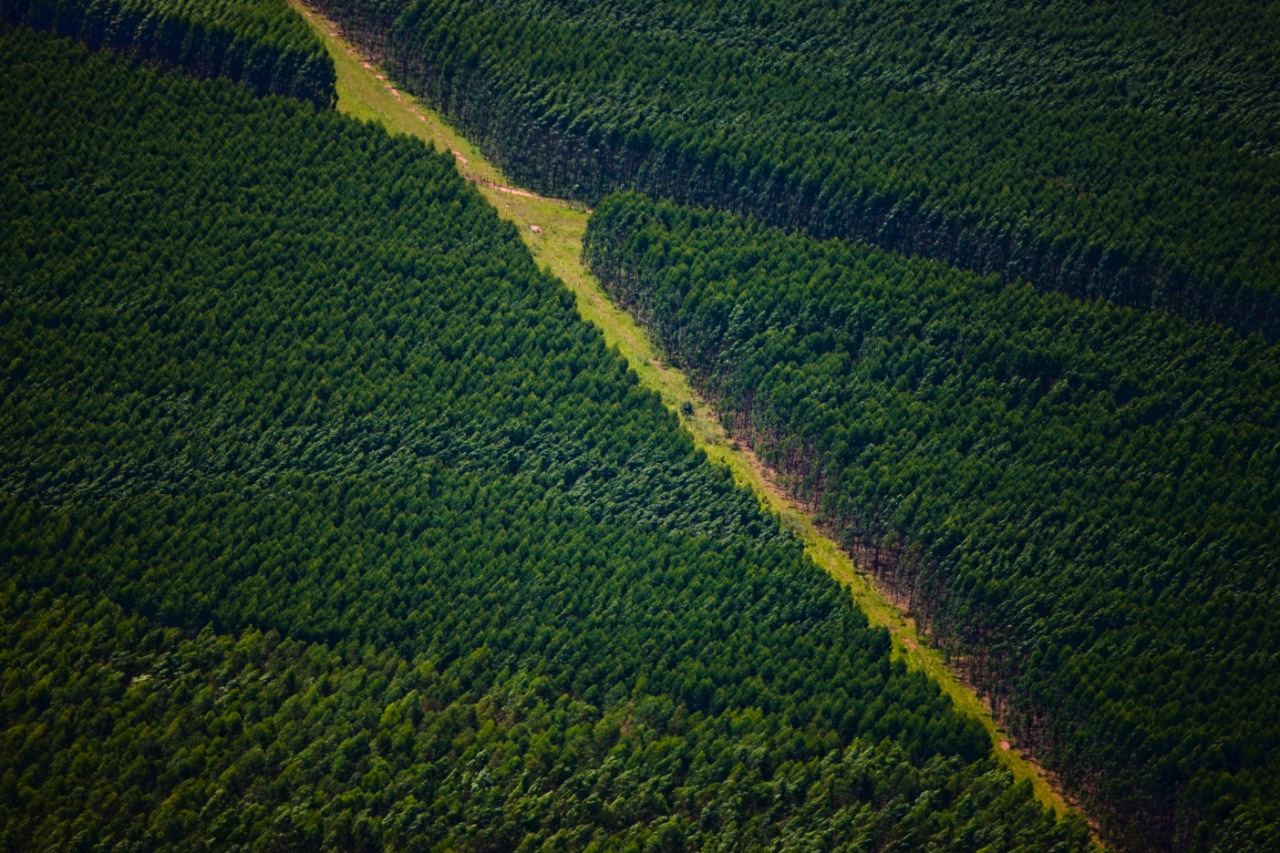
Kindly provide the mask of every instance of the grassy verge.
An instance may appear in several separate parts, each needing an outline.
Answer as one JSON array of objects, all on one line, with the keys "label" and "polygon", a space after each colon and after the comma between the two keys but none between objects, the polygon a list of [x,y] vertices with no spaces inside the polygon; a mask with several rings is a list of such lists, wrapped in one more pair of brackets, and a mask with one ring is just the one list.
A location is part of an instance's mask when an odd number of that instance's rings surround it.
[{"label": "grassy verge", "polygon": [[[503,189],[477,184],[478,188],[503,217],[515,223],[535,259],[565,283],[575,295],[580,316],[601,329],[608,344],[617,347],[646,387],[658,392],[667,406],[678,412],[683,402],[693,404],[693,415],[680,418],[711,459],[729,467],[736,481],[754,491],[767,509],[775,513],[804,540],[807,552],[816,564],[846,585],[873,624],[886,627],[892,633],[894,656],[931,677],[963,712],[981,721],[990,736],[994,751],[1019,780],[1029,779],[1039,800],[1062,816],[1069,807],[1043,769],[1027,760],[1016,748],[1003,748],[1011,739],[999,729],[985,704],[947,668],[940,654],[923,643],[913,624],[878,592],[847,555],[817,528],[811,517],[788,499],[752,452],[729,441],[714,410],[698,396],[683,373],[664,364],[649,339],[633,318],[609,299],[579,258],[588,214],[560,200],[514,194]],[[391,132],[412,135],[441,150],[453,151],[463,174],[502,186],[508,183],[503,174],[433,112],[406,93],[399,91],[337,35],[333,26],[295,0],[289,0],[316,30],[334,58],[337,74],[338,110],[358,118],[380,123]]]}]

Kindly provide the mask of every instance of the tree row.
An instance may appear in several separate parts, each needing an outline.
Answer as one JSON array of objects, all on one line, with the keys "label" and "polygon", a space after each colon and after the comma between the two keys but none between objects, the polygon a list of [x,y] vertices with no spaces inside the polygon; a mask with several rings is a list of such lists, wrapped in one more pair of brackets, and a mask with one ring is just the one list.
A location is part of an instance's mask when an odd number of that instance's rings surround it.
[{"label": "tree row", "polygon": [[241,82],[261,94],[279,94],[310,102],[319,107],[330,107],[336,102],[335,71],[330,57],[303,20],[282,0],[219,0],[215,2],[187,0],[0,0],[0,21],[27,26],[82,41],[93,49],[110,49],[139,59],[210,78],[219,77]]},{"label": "tree row", "polygon": [[723,470],[710,467],[675,419],[575,313],[571,294],[534,264],[515,233],[453,169],[452,160],[411,141],[287,99],[258,99],[238,85],[154,73],[123,59],[17,29],[0,36],[0,401],[0,832],[7,847],[50,850],[87,846],[416,848],[815,846],[1086,849],[1080,822],[1058,822],[991,760],[989,739],[923,676],[889,660],[890,641]]},{"label": "tree row", "polygon": [[[1252,11],[1256,36],[1237,41],[1239,19],[1178,7],[1164,33],[1207,31],[1204,37],[1153,36],[1149,10],[1127,6],[1096,27],[1075,31],[1076,4],[1050,4],[1045,47],[1018,44],[1003,4],[989,3],[955,16],[975,32],[951,32],[932,12],[923,14],[918,73],[902,73],[896,48],[911,30],[915,8],[888,2],[811,14],[813,4],[786,6],[725,1],[709,4],[580,4],[511,0],[481,8],[454,0],[379,3],[327,0],[319,4],[406,86],[438,107],[517,180],[552,194],[594,201],[621,188],[756,215],[776,226],[850,238],[1049,290],[1218,322],[1274,339],[1280,332],[1280,162],[1270,155],[1275,139],[1274,113],[1254,108],[1275,98],[1274,51],[1280,25],[1266,9]],[[1031,84],[1006,81],[1032,56],[1056,61]],[[1230,117],[1212,114],[1219,80],[1230,80]],[[1231,133],[1243,112],[1252,117],[1247,140]],[[1159,65],[1185,55],[1179,68]]]},{"label": "tree row", "polygon": [[1245,849],[1246,828],[1258,823],[1256,850],[1275,844],[1280,744],[1273,722],[1280,713],[1280,613],[1275,596],[1280,549],[1280,354],[1256,337],[1001,283],[841,241],[818,241],[769,229],[758,221],[624,195],[605,199],[589,222],[585,257],[610,292],[631,309],[720,409],[734,438],[751,444],[944,651],[987,695],[1018,736],[1086,802],[1114,841],[1130,849]]}]

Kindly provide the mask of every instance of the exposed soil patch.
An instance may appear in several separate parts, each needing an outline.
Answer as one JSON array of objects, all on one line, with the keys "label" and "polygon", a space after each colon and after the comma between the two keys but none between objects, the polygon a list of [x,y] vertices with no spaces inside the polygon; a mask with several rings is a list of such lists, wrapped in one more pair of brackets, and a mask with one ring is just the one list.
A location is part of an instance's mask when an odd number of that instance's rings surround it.
[{"label": "exposed soil patch", "polygon": [[[545,200],[551,200],[537,194],[521,189],[503,185],[469,174],[463,174],[467,180],[477,184],[482,185],[499,192],[526,198]],[[455,154],[461,162],[466,163],[467,161]]]}]

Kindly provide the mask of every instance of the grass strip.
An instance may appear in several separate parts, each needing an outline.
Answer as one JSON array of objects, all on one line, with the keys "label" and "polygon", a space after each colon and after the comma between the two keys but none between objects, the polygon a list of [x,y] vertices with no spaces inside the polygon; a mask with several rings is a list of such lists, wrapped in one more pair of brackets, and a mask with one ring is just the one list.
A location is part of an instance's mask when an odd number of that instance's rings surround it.
[{"label": "grass strip", "polygon": [[1019,781],[1029,780],[1038,800],[1061,817],[1071,808],[1046,771],[1020,753],[998,726],[986,704],[947,667],[940,653],[923,642],[910,618],[882,596],[848,556],[816,526],[811,516],[789,499],[753,453],[727,437],[716,411],[698,395],[683,372],[666,365],[644,331],[627,312],[613,303],[581,260],[582,240],[590,212],[572,203],[513,190],[505,176],[441,117],[387,79],[382,71],[341,38],[336,26],[297,0],[288,0],[318,33],[336,63],[339,112],[383,125],[389,132],[412,135],[439,150],[453,152],[459,168],[505,219],[514,223],[537,262],[563,281],[575,295],[579,315],[602,330],[606,341],[624,356],[645,387],[658,393],[666,406],[679,413],[684,403],[692,405],[692,415],[681,415],[682,422],[711,460],[729,467],[736,482],[751,489],[766,507],[803,540],[808,555],[818,566],[846,585],[872,624],[885,627],[891,633],[894,657],[934,680],[962,712],[978,719],[989,734],[995,753]]}]

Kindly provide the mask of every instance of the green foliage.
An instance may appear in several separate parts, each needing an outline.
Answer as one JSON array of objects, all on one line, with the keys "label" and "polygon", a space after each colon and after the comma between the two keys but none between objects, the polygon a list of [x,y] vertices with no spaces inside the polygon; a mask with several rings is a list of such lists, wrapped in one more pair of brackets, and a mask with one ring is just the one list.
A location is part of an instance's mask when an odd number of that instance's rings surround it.
[{"label": "green foliage", "polygon": [[334,63],[304,21],[282,0],[57,0],[0,0],[0,20],[77,38],[93,48],[109,48],[142,59],[207,77],[222,77],[242,82],[261,94],[274,93],[309,101],[320,107],[332,106],[336,99]]},{"label": "green foliage", "polygon": [[17,29],[0,37],[0,270],[0,828],[5,848],[152,847],[446,848],[727,847],[1082,849],[1088,842],[1079,823],[1058,823],[991,761],[981,726],[958,716],[933,683],[889,661],[889,641],[723,471],[712,469],[657,400],[576,316],[569,293],[535,266],[513,230],[454,172],[450,158],[335,115],[224,83],[160,74]]},{"label": "green foliage", "polygon": [[0,682],[5,726],[0,733],[0,785],[5,805],[0,840],[9,849],[63,849],[130,838],[150,847],[333,849],[531,849],[547,843],[566,849],[602,846],[685,850],[762,846],[920,849],[932,843],[956,850],[1028,848],[1065,851],[1084,847],[1080,826],[1053,829],[1032,798],[990,760],[973,763],[942,755],[915,763],[892,741],[856,740],[816,753],[803,739],[811,736],[751,707],[717,714],[689,713],[658,697],[640,698],[603,710],[557,690],[547,678],[518,674],[482,684],[464,660],[442,669],[430,661],[414,664],[389,651],[350,643],[334,648],[249,629],[232,635],[162,628],[103,599],[22,593],[9,586],[0,596]]},{"label": "green foliage", "polygon": [[792,491],[811,504],[1008,716],[1021,736],[1085,797],[1114,837],[1131,846],[1187,845],[1196,834],[1235,850],[1221,821],[1237,821],[1251,798],[1280,799],[1280,610],[1275,595],[1280,544],[1280,351],[1230,331],[1012,286],[839,241],[819,242],[769,229],[754,221],[626,195],[608,198],[590,219],[585,257],[610,291],[647,323],[674,362],[684,365],[728,417],[728,426],[785,474]]},{"label": "green foliage", "polygon": [[769,223],[818,235],[846,237],[1063,292],[1216,321],[1280,337],[1280,91],[1275,75],[1280,29],[1273,3],[1110,3],[1104,12],[1082,0],[1029,4],[991,0],[919,4],[885,0],[869,3],[674,2],[515,0],[484,4],[434,0],[395,4],[328,0],[320,3],[390,67],[401,82],[439,107],[517,180],[554,194],[594,200],[622,188],[760,216]]}]

